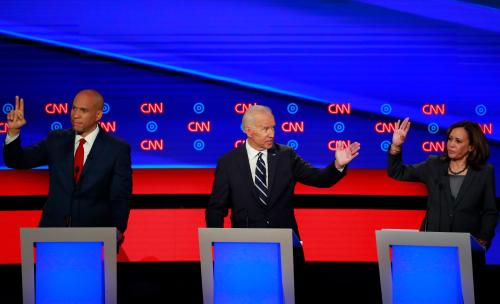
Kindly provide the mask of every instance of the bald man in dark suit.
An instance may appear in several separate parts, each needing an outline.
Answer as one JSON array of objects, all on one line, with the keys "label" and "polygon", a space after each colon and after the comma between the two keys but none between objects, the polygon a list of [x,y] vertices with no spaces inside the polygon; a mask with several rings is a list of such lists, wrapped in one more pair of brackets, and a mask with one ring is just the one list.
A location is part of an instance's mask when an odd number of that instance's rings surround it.
[{"label": "bald man in dark suit", "polygon": [[72,129],[51,131],[45,139],[35,145],[23,148],[21,144],[20,129],[27,123],[24,114],[24,100],[16,96],[16,107],[7,116],[9,128],[4,147],[4,160],[7,166],[18,169],[28,169],[48,164],[50,180],[49,191],[40,222],[40,227],[116,227],[118,242],[122,243],[128,220],[132,188],[130,146],[122,140],[108,134],[100,128],[98,122],[102,118],[103,98],[96,90],[82,90],[74,98],[71,113]]}]

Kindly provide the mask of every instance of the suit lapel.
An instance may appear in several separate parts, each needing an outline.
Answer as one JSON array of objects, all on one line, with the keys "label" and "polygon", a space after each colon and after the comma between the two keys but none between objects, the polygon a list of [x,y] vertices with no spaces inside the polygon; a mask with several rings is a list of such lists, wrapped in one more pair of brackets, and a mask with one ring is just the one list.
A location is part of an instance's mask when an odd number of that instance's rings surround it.
[{"label": "suit lapel", "polygon": [[106,140],[106,136],[107,136],[101,128],[94,142],[85,162],[83,168],[81,176],[81,180],[85,179],[86,172],[96,163],[98,163],[98,158],[104,154]]},{"label": "suit lapel", "polygon": [[62,147],[64,150],[62,154],[64,158],[62,162],[63,164],[64,176],[68,176],[70,178],[63,180],[67,181],[66,189],[70,189],[73,188],[74,182],[73,175],[74,177],[74,163],[75,141],[75,134],[73,130],[70,130],[65,138],[65,141]]},{"label": "suit lapel", "polygon": [[275,179],[277,166],[277,153],[276,148],[274,145],[272,148],[268,150],[267,158],[268,168],[268,175],[269,173],[268,182],[268,187],[270,196],[269,200],[270,206],[272,203],[272,194],[273,184]]},{"label": "suit lapel", "polygon": [[454,206],[454,200],[451,192],[450,183],[450,178],[448,174],[448,167],[447,163],[443,163],[442,166],[441,171],[442,175],[439,178],[439,188],[440,186],[442,192],[444,193],[445,205],[448,210],[453,210]]},{"label": "suit lapel", "polygon": [[431,227],[431,230],[442,231],[449,231],[451,228],[451,223],[448,213],[455,208],[455,201],[452,195],[450,185],[450,179],[448,173],[448,167],[447,163],[441,163],[441,174],[439,177],[439,187],[441,192],[439,199],[443,200],[438,206],[441,216],[439,221],[435,221],[435,227]]},{"label": "suit lapel", "polygon": [[458,205],[463,199],[468,189],[472,184],[476,177],[477,173],[476,171],[471,168],[469,168],[467,173],[457,195],[456,201],[455,204]]},{"label": "suit lapel", "polygon": [[445,194],[446,200],[448,205],[453,203],[453,197],[451,192],[450,183],[450,179],[448,175],[444,175],[442,176],[441,176],[439,181],[439,185],[442,189],[440,190],[443,191]]}]

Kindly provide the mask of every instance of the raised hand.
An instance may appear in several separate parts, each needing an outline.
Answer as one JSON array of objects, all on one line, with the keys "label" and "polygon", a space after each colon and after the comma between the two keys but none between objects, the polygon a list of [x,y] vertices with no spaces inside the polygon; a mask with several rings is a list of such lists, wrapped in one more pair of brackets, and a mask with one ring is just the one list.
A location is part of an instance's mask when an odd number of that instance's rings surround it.
[{"label": "raised hand", "polygon": [[409,121],[409,117],[406,117],[401,123],[399,119],[395,126],[395,130],[393,134],[392,142],[392,146],[396,149],[399,149],[405,141],[408,132],[410,128],[411,122]]},{"label": "raised hand", "polygon": [[346,147],[344,149],[343,144],[341,141],[337,141],[336,144],[335,160],[335,164],[338,169],[342,168],[346,165],[351,162],[351,160],[358,156],[359,154],[360,147],[360,143],[356,142],[350,144]]},{"label": "raised hand", "polygon": [[9,135],[12,136],[19,134],[20,130],[20,128],[26,124],[26,121],[24,117],[24,100],[18,96],[16,96],[15,103],[15,108],[12,110],[7,114],[8,132]]}]

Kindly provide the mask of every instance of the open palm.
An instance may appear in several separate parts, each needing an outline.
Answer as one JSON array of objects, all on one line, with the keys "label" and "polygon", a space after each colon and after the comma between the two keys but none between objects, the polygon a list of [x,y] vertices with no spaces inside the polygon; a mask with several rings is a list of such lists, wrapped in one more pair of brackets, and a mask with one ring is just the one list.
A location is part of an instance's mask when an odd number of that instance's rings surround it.
[{"label": "open palm", "polygon": [[337,164],[341,167],[343,167],[352,161],[352,159],[353,159],[359,155],[360,145],[358,142],[350,143],[347,147],[343,147],[343,143],[341,141],[337,141],[336,143],[336,147],[335,158]]},{"label": "open palm", "polygon": [[409,117],[406,117],[402,122],[399,120],[397,121],[393,135],[392,141],[392,145],[399,147],[404,143],[407,135],[410,128],[411,122],[409,121]]}]

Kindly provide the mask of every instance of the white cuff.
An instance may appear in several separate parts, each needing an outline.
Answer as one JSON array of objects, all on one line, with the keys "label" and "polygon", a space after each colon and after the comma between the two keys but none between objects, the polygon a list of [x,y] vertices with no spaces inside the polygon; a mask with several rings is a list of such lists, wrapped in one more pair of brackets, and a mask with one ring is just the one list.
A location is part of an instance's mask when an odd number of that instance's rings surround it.
[{"label": "white cuff", "polygon": [[11,136],[7,133],[5,140],[5,143],[6,145],[9,144],[15,140],[20,136],[20,134],[14,135],[16,136]]}]

